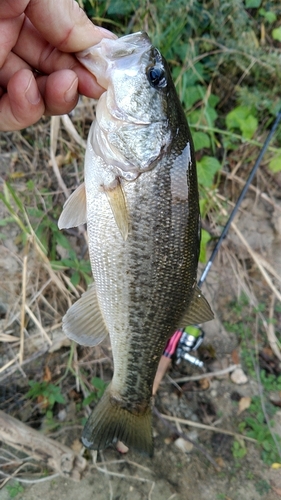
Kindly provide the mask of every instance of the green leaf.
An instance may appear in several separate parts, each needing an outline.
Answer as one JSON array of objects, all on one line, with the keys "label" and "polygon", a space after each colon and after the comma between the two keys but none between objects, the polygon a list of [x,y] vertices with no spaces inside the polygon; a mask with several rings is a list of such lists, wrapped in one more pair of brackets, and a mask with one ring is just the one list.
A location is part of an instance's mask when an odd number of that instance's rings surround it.
[{"label": "green leaf", "polygon": [[60,392],[58,395],[57,393],[55,398],[57,403],[65,404],[66,402],[65,398],[64,397]]},{"label": "green leaf", "polygon": [[240,126],[242,133],[243,137],[246,139],[251,139],[256,131],[258,126],[258,121],[254,116],[250,115],[248,117],[244,119]]},{"label": "green leaf", "polygon": [[281,26],[280,26],[277,28],[273,29],[272,34],[273,39],[279,41],[281,41]]},{"label": "green leaf", "polygon": [[253,113],[252,108],[245,106],[238,106],[226,115],[226,125],[229,130],[238,129],[242,132],[242,136],[246,139],[251,139],[256,131],[258,126],[258,122],[256,118]]},{"label": "green leaf", "polygon": [[50,406],[53,406],[55,404],[56,400],[55,395],[53,394],[46,395],[48,394],[45,395],[48,397],[48,402]]},{"label": "green leaf", "polygon": [[100,389],[104,389],[107,384],[101,379],[98,377],[94,377],[91,379],[91,383],[95,388]]},{"label": "green leaf", "polygon": [[183,102],[184,101],[185,108],[187,109],[187,110],[191,108],[195,103],[201,100],[204,94],[204,90],[202,86],[198,85],[195,86],[187,87],[185,91]]},{"label": "green leaf", "polygon": [[201,240],[199,261],[204,263],[206,262],[207,248],[207,244],[210,240],[211,239],[211,235],[206,230],[202,229],[201,234]]},{"label": "green leaf", "polygon": [[16,482],[12,485],[7,485],[6,488],[9,494],[10,498],[15,498],[19,493],[23,493],[24,492],[24,488],[18,481],[14,481]]},{"label": "green leaf", "polygon": [[126,0],[111,0],[107,11],[109,15],[113,15],[124,16],[137,9],[138,4],[137,6],[134,2]]},{"label": "green leaf", "polygon": [[220,170],[221,166],[219,162],[216,158],[208,156],[204,156],[201,160],[197,162],[197,169],[199,184],[200,184],[204,187],[211,187],[214,181],[214,177],[216,173]]},{"label": "green leaf", "polygon": [[94,401],[98,400],[97,399],[97,394],[98,393],[94,392],[92,393],[84,399],[82,405],[83,407],[88,405]]},{"label": "green leaf", "polygon": [[0,226],[5,226],[9,224],[14,221],[14,218],[12,217],[8,217],[5,219],[1,219],[0,222]]},{"label": "green leaf", "polygon": [[246,8],[256,8],[260,7],[260,6],[262,2],[262,0],[245,0],[245,4]]},{"label": "green leaf", "polygon": [[259,14],[265,18],[270,24],[276,21],[277,17],[275,13],[270,11],[266,11],[264,8],[260,8],[258,12],[259,12]]},{"label": "green leaf", "polygon": [[34,207],[27,207],[27,209],[26,210],[28,215],[37,218],[41,218],[46,216],[45,212],[42,210],[38,209]]},{"label": "green leaf", "polygon": [[73,286],[77,287],[78,283],[79,285],[80,279],[80,275],[79,271],[75,270],[77,271],[74,271],[73,275],[72,275],[70,280]]},{"label": "green leaf", "polygon": [[273,446],[272,440],[270,441],[266,440],[262,442],[262,445],[263,449],[270,452],[272,450]]},{"label": "green leaf", "polygon": [[195,151],[198,151],[204,148],[210,148],[211,143],[210,142],[210,137],[205,133],[201,131],[196,131],[198,132],[194,132],[192,136],[193,138],[194,147]]}]

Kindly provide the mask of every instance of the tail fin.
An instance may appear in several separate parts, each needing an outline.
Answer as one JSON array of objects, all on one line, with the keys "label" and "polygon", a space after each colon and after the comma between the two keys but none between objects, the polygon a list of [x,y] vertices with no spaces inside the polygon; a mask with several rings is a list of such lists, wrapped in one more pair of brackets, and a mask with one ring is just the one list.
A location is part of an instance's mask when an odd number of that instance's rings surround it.
[{"label": "tail fin", "polygon": [[152,422],[151,411],[149,407],[144,415],[135,415],[117,404],[113,404],[111,400],[109,387],[105,392],[102,398],[90,416],[83,430],[82,441],[85,447],[97,450],[102,449],[119,440],[132,449],[139,452],[152,457],[153,453]]}]

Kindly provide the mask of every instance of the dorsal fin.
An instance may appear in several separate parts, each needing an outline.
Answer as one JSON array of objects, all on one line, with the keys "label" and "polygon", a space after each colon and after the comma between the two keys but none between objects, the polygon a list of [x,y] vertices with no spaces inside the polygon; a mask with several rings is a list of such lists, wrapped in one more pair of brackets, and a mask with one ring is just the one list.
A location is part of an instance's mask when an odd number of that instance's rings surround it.
[{"label": "dorsal fin", "polygon": [[183,329],[185,326],[199,324],[213,319],[214,315],[208,302],[197,285],[196,285],[194,290],[192,299],[189,305],[187,310],[182,318],[178,327]]}]

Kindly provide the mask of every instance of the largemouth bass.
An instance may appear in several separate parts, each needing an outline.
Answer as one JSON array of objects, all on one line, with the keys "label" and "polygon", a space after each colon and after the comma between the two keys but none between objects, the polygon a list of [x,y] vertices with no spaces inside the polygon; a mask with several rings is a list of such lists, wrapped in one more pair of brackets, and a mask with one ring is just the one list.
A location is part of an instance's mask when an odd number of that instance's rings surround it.
[{"label": "largemouth bass", "polygon": [[102,341],[109,332],[113,352],[114,372],[112,381],[87,421],[82,438],[84,445],[92,449],[101,449],[118,440],[138,451],[152,456],[153,446],[151,417],[152,387],[159,360],[166,342],[176,328],[213,319],[213,315],[207,302],[196,285],[197,268],[200,242],[200,220],[196,168],[191,135],[166,62],[145,33],[137,33],[114,40],[106,39],[79,54],[78,59],[96,76],[97,80],[106,90],[99,100],[96,110],[96,118],[89,132],[85,161],[85,183],[74,192],[66,203],[59,221],[59,228],[72,227],[87,221],[90,257],[94,283],[68,311],[63,320],[63,327],[67,336],[83,345],[95,345]]}]

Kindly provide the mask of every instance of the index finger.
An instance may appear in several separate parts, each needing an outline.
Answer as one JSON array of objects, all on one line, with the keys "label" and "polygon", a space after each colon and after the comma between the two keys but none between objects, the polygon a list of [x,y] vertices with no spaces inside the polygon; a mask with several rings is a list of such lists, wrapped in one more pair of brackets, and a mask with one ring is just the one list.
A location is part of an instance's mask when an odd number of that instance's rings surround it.
[{"label": "index finger", "polygon": [[44,38],[52,45],[56,47],[61,51],[66,52],[77,52],[97,43],[103,38],[115,38],[115,36],[109,31],[94,25],[87,17],[85,13],[79,6],[75,0],[30,0],[25,12],[32,23]]}]

